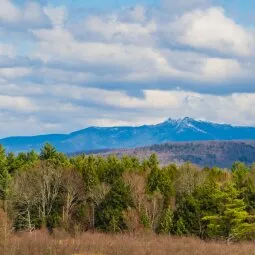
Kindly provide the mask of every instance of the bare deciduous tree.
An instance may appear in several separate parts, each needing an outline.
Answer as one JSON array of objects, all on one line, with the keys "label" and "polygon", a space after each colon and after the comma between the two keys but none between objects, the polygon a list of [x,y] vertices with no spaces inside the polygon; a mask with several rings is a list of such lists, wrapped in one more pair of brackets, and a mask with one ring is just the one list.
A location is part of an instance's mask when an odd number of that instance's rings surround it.
[{"label": "bare deciduous tree", "polygon": [[17,175],[11,186],[12,193],[11,191],[12,201],[13,206],[15,209],[15,218],[19,220],[19,228],[25,229],[31,232],[35,227],[32,221],[31,216],[31,211],[33,207],[37,207],[40,199],[39,192],[39,187],[40,186],[36,185],[38,181],[37,170],[32,169],[19,173],[21,174]]},{"label": "bare deciduous tree", "polygon": [[68,222],[72,212],[78,205],[85,202],[86,200],[86,196],[85,192],[84,183],[82,180],[81,174],[79,172],[75,171],[72,169],[67,169],[64,171],[63,180],[63,204],[64,202],[63,209],[63,213],[62,218],[63,222]]},{"label": "bare deciduous tree", "polygon": [[136,173],[125,173],[124,175],[124,179],[126,183],[130,185],[132,193],[132,197],[134,201],[137,212],[138,211],[139,215],[145,214],[149,222],[151,229],[155,229],[157,226],[157,224],[163,209],[163,196],[159,192],[149,195],[146,190],[146,177]]}]

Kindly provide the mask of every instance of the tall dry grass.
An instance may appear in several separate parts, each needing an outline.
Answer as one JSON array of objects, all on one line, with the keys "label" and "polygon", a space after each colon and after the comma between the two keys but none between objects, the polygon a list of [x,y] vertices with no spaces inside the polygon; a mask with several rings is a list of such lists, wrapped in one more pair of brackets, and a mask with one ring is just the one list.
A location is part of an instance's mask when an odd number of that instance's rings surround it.
[{"label": "tall dry grass", "polygon": [[13,235],[8,239],[6,244],[0,248],[0,255],[20,255],[24,254],[31,255],[56,255],[54,254],[69,255],[73,254],[80,255],[100,255],[104,254],[133,255],[139,254],[144,255],[156,254],[161,255],[168,254],[185,255],[183,254],[196,255],[204,254],[209,255],[222,255],[226,254],[237,255],[255,254],[255,243],[245,243],[231,244],[212,242],[205,242],[197,239],[189,238],[179,238],[163,236],[158,236],[151,234],[130,235],[124,234],[114,235],[98,233],[85,233],[74,239],[70,237],[65,233],[57,230],[53,236],[48,235],[47,231],[37,231],[32,233],[26,233]]}]

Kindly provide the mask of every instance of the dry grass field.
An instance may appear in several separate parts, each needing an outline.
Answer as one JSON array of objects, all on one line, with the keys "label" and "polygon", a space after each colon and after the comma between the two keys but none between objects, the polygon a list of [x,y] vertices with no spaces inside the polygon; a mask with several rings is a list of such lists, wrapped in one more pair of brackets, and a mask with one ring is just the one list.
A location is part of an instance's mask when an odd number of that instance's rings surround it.
[{"label": "dry grass field", "polygon": [[0,253],[2,255],[20,255],[24,254],[31,255],[53,255],[57,254],[66,255],[101,255],[105,254],[128,255],[141,255],[162,255],[166,254],[183,255],[187,254],[192,255],[198,255],[202,254],[211,255],[223,255],[227,254],[236,255],[244,255],[255,254],[255,243],[245,243],[229,244],[217,242],[205,242],[197,239],[189,238],[179,238],[163,236],[158,236],[151,234],[141,234],[136,236],[123,234],[115,235],[96,233],[86,233],[74,239],[69,237],[60,231],[56,232],[55,236],[49,236],[45,230],[32,233],[25,233],[9,237],[7,241],[1,240]]}]

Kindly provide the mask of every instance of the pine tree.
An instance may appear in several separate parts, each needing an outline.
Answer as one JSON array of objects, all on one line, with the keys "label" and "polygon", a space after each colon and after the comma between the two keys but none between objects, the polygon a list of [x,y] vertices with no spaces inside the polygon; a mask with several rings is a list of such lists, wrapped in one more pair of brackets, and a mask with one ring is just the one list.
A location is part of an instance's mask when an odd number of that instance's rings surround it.
[{"label": "pine tree", "polygon": [[53,159],[57,157],[57,153],[56,149],[50,144],[48,143],[47,142],[41,150],[40,157],[41,160],[48,160]]},{"label": "pine tree", "polygon": [[86,192],[90,193],[99,183],[99,179],[96,172],[95,165],[95,160],[93,156],[89,156],[86,163],[83,165],[82,172],[83,179],[85,184],[85,188]]},{"label": "pine tree", "polygon": [[3,146],[0,146],[0,198],[3,202],[3,207],[6,212],[7,208],[7,202],[9,191],[9,187],[11,179],[11,177],[8,171],[7,158],[5,152],[5,148],[4,150]]},{"label": "pine tree", "polygon": [[208,222],[209,237],[224,237],[230,240],[240,240],[250,238],[255,238],[255,231],[254,216],[247,213],[245,202],[239,198],[239,191],[235,187],[233,183],[227,183],[223,188],[216,191],[216,195],[218,198],[219,207],[219,211],[217,215],[208,215],[202,219]]},{"label": "pine tree", "polygon": [[174,226],[173,217],[174,215],[172,210],[171,207],[168,207],[168,208],[164,210],[159,226],[158,232],[162,234],[169,234],[173,232]]},{"label": "pine tree", "polygon": [[124,220],[123,213],[128,207],[133,207],[133,202],[130,193],[130,187],[125,184],[121,179],[117,179],[113,184],[111,189],[107,195],[102,203],[98,206],[96,214],[96,226],[100,229],[106,231],[110,231],[117,232],[121,230],[126,229],[127,225],[126,227]]},{"label": "pine tree", "polygon": [[179,218],[176,224],[176,234],[180,236],[182,236],[188,234],[188,232],[184,223],[183,219],[181,218]]}]

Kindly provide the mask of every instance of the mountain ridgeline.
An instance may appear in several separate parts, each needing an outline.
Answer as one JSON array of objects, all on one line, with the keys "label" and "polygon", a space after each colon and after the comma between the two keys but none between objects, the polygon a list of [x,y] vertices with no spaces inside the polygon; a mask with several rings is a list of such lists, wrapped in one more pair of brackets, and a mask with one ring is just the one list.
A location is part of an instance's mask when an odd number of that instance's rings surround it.
[{"label": "mountain ridgeline", "polygon": [[66,153],[84,152],[108,149],[133,148],[148,146],[156,144],[160,144],[168,142],[179,142],[202,141],[254,140],[255,140],[255,127],[244,127],[221,124],[195,120],[187,117],[185,118],[176,120],[170,119],[162,123],[155,125],[147,125],[136,127],[91,127],[75,132],[68,134],[56,134],[25,137],[12,137],[1,139],[0,143],[5,147],[7,151],[19,152],[23,151],[24,152],[33,149],[37,151],[46,143],[50,143],[60,151]]}]

